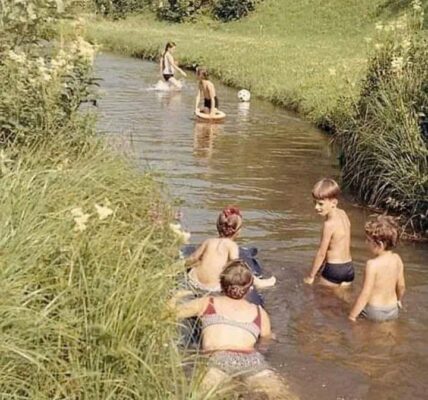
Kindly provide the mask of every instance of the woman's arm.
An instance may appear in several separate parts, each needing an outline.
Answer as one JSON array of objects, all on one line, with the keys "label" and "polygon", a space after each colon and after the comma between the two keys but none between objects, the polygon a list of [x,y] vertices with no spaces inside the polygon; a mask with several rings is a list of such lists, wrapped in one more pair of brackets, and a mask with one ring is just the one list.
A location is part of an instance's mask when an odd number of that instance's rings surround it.
[{"label": "woman's arm", "polygon": [[185,266],[190,266],[201,260],[202,257],[207,247],[207,240],[206,240],[187,258],[186,258],[185,262]]},{"label": "woman's arm", "polygon": [[319,270],[322,266],[326,258],[327,253],[333,232],[333,226],[325,222],[323,226],[319,248],[313,261],[311,272],[308,276],[304,278],[304,282],[308,284],[312,284]]},{"label": "woman's arm", "polygon": [[175,62],[174,57],[173,59],[172,55],[169,55],[169,60],[170,64],[174,70],[179,71],[185,78],[187,75]]},{"label": "woman's arm", "polygon": [[261,316],[261,330],[260,337],[263,338],[271,338],[272,336],[271,325],[269,316],[265,310],[260,306]]},{"label": "woman's arm", "polygon": [[182,304],[177,305],[177,300],[183,297],[183,293],[179,292],[167,304],[176,311],[177,319],[183,319],[192,317],[199,316],[203,313],[207,306],[209,297],[198,298]]},{"label": "woman's arm", "polygon": [[163,76],[163,63],[164,55],[161,55],[160,61],[159,63],[160,71],[160,75]]},{"label": "woman's arm", "polygon": [[368,261],[366,265],[364,280],[363,287],[349,315],[349,319],[355,322],[357,318],[367,304],[371,295],[375,280],[375,266],[373,265],[373,261]]}]

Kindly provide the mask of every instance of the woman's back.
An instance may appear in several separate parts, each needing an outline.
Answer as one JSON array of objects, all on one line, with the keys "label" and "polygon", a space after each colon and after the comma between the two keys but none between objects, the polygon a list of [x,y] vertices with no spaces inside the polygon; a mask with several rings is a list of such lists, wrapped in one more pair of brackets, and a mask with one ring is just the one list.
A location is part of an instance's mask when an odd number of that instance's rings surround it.
[{"label": "woman's back", "polygon": [[209,298],[208,303],[203,315],[201,316],[203,328],[203,341],[202,346],[205,351],[216,350],[252,350],[261,332],[262,316],[262,312],[260,307],[250,303],[243,299],[237,300],[231,299],[225,296]]}]

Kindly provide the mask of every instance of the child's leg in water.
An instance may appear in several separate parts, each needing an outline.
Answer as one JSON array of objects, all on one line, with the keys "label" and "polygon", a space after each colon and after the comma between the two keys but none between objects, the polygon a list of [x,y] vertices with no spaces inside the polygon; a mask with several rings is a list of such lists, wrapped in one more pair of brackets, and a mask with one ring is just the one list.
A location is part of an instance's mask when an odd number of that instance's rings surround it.
[{"label": "child's leg in water", "polygon": [[265,370],[253,375],[245,378],[245,382],[250,390],[256,392],[262,392],[267,395],[267,398],[271,400],[299,400],[298,396],[291,392],[288,386],[284,382],[278,374],[271,370]]},{"label": "child's leg in water", "polygon": [[180,89],[182,88],[182,83],[173,77],[172,77],[167,81],[172,84],[175,88]]},{"label": "child's leg in water", "polygon": [[208,370],[202,381],[201,386],[202,391],[205,393],[211,390],[214,390],[219,387],[227,383],[230,383],[232,379],[229,375],[219,369],[211,367]]}]

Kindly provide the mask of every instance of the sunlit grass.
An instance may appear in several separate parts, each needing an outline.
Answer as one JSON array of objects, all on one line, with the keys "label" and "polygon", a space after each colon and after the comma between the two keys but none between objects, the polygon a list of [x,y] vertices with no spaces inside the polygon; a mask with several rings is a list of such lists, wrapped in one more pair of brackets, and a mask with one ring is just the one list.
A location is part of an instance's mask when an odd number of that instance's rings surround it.
[{"label": "sunlit grass", "polygon": [[[145,399],[191,398],[191,384],[186,380],[181,366],[182,358],[176,347],[176,324],[165,303],[174,287],[176,274],[180,268],[176,261],[178,242],[169,227],[171,212],[152,176],[134,171],[95,140],[86,138],[85,147],[77,155],[58,143],[46,143],[35,148],[12,148],[2,152],[2,176],[0,180],[1,202],[0,223],[2,227],[1,243],[0,354],[0,398],[65,399]],[[72,210],[78,207],[88,216],[83,230],[76,222]]]}]

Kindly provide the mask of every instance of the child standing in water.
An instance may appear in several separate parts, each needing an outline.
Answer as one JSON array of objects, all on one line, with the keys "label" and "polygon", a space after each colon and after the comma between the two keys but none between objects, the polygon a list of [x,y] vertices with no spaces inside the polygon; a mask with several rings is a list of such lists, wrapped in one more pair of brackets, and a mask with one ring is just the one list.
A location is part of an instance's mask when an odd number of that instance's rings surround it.
[{"label": "child standing in water", "polygon": [[[221,292],[220,276],[226,264],[230,261],[239,258],[239,247],[234,241],[239,236],[242,226],[242,217],[239,209],[235,207],[226,207],[220,214],[217,220],[217,229],[219,234],[219,238],[211,238],[204,241],[186,260],[186,265],[193,266],[188,274],[189,284],[195,289],[207,292]],[[274,285],[276,281],[275,276],[268,279],[261,279],[255,277],[254,282],[256,287],[260,288]]]},{"label": "child standing in water", "polygon": [[204,105],[203,112],[212,116],[216,114],[219,104],[214,85],[209,79],[208,71],[206,67],[198,67],[196,71],[196,75],[198,80],[199,80],[198,89],[196,97],[195,112],[197,113],[199,110],[199,104],[202,96],[204,100]]},{"label": "child standing in water", "polygon": [[325,218],[322,231],[320,245],[313,262],[311,272],[304,280],[305,283],[312,284],[319,270],[323,267],[319,282],[323,285],[333,287],[350,284],[354,279],[354,270],[350,251],[351,229],[350,222],[344,210],[337,208],[340,191],[339,185],[332,179],[325,178],[316,183],[312,191],[312,195],[314,199],[316,213]]},{"label": "child standing in water", "polygon": [[176,88],[181,89],[182,85],[174,76],[174,72],[179,71],[185,78],[187,75],[182,69],[177,66],[175,62],[172,54],[175,50],[176,46],[174,42],[168,42],[165,47],[165,49],[161,57],[160,62],[160,73],[166,82],[173,84]]},{"label": "child standing in water", "polygon": [[405,284],[403,263],[399,255],[392,252],[397,243],[398,237],[397,225],[391,217],[379,216],[376,221],[369,221],[365,226],[367,241],[370,250],[375,257],[369,260],[366,265],[363,287],[349,315],[349,319],[355,322],[357,317],[361,315],[371,320],[378,321],[385,321],[397,318],[401,307],[401,301],[405,292]]}]

